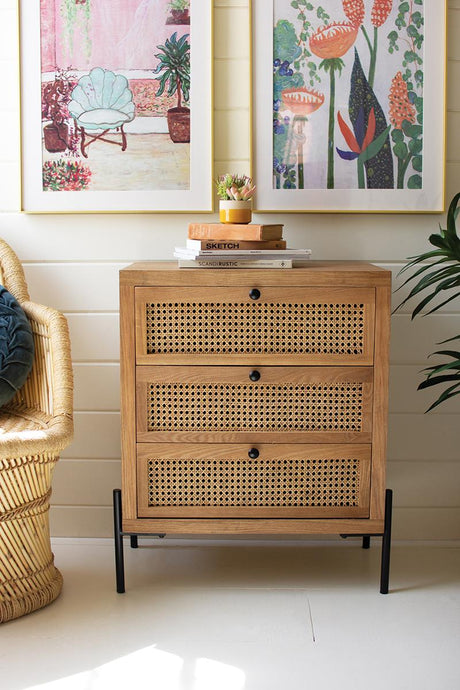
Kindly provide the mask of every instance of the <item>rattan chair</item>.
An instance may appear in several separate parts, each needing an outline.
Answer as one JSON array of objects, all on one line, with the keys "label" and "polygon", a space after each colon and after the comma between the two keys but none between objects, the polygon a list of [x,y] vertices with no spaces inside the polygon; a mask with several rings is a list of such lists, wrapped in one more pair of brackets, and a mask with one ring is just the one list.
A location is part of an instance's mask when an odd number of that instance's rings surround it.
[{"label": "rattan chair", "polygon": [[68,329],[65,317],[54,309],[31,302],[22,266],[14,252],[4,241],[0,239],[0,283],[15,296],[30,320],[35,341],[35,356],[32,370],[24,386],[9,403],[0,409],[0,623],[25,615],[50,603],[61,593],[63,578],[54,565],[54,557],[51,551],[49,527],[49,505],[53,470],[61,452],[71,441],[73,433],[73,383]]}]

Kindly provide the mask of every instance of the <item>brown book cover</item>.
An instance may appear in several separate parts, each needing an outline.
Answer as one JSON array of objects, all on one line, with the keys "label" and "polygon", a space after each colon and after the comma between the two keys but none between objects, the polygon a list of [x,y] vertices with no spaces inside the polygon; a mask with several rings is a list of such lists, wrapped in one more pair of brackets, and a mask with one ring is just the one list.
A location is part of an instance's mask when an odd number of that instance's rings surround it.
[{"label": "brown book cover", "polygon": [[201,239],[187,239],[187,247],[199,251],[208,250],[214,250],[219,252],[226,251],[263,249],[270,250],[285,250],[287,245],[286,240],[255,240],[251,241],[239,240],[223,240]]},{"label": "brown book cover", "polygon": [[210,223],[190,223],[188,229],[188,237],[192,239],[235,240],[242,240],[246,241],[251,240],[282,240],[283,224],[264,225],[266,224],[232,224]]}]

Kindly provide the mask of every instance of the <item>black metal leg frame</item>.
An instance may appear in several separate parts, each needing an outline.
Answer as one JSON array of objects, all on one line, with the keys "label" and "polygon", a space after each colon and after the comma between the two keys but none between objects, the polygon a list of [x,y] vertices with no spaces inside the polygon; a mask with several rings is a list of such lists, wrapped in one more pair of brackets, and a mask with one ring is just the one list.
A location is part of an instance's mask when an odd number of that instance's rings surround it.
[{"label": "black metal leg frame", "polygon": [[165,534],[127,533],[122,531],[122,510],[121,489],[114,489],[113,494],[114,535],[115,551],[116,581],[116,589],[117,593],[125,593],[124,561],[123,540],[123,536],[130,536],[130,548],[138,548],[138,536],[155,536],[160,538],[164,538]]},{"label": "black metal leg frame", "polygon": [[381,567],[380,590],[380,594],[387,594],[389,590],[389,575],[390,563],[391,541],[392,517],[392,511],[393,491],[387,488],[385,495],[384,533],[378,534],[373,534],[353,535],[341,534],[342,539],[351,536],[362,536],[362,548],[367,550],[370,546],[370,540],[371,536],[382,537]]},{"label": "black metal leg frame", "polygon": [[[138,536],[156,536],[163,539],[164,534],[125,533],[122,529],[122,509],[121,490],[116,488],[113,492],[114,526],[115,558],[116,572],[116,589],[118,593],[125,593],[125,587],[124,564],[123,541],[123,536],[130,536],[130,542],[131,548],[138,548]],[[375,536],[382,537],[381,571],[380,586],[380,594],[387,594],[389,590],[389,577],[391,542],[392,512],[392,503],[393,493],[391,489],[387,489],[385,496],[385,506],[384,529],[384,533],[375,535],[366,534],[362,535],[362,547],[367,550],[370,545],[370,537]],[[356,535],[349,535],[341,534],[343,538]]]}]

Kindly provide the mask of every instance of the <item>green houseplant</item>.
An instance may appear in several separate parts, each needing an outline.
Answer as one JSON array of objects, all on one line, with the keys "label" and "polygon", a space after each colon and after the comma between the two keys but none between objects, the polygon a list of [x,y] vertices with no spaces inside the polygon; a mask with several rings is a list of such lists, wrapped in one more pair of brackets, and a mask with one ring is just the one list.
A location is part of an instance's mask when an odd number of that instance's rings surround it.
[{"label": "green houseplant", "polygon": [[[440,227],[440,232],[429,236],[429,241],[435,249],[410,258],[409,263],[401,270],[400,274],[409,269],[417,267],[416,271],[400,287],[416,279],[417,281],[406,298],[398,305],[397,309],[413,298],[424,295],[412,312],[412,319],[428,306],[428,310],[425,315],[431,314],[460,296],[460,239],[457,233],[456,220],[460,209],[456,208],[460,199],[460,192],[454,196],[449,207],[446,228]],[[444,360],[438,364],[424,369],[425,379],[418,387],[419,390],[441,385],[447,386],[427,411],[431,410],[448,399],[460,394],[460,351],[451,349],[442,349],[431,354],[443,356]],[[441,342],[460,341],[460,334]],[[433,303],[434,298],[441,298],[441,300]]]},{"label": "green houseplant", "polygon": [[167,115],[169,134],[173,142],[190,143],[190,109],[182,105],[182,96],[185,101],[189,101],[190,87],[190,45],[187,40],[189,35],[185,34],[178,40],[176,31],[164,44],[157,47],[160,52],[154,56],[160,61],[153,74],[160,75],[158,88],[156,95],[160,97],[168,86],[167,92],[169,96],[177,94],[177,106],[168,110]]}]

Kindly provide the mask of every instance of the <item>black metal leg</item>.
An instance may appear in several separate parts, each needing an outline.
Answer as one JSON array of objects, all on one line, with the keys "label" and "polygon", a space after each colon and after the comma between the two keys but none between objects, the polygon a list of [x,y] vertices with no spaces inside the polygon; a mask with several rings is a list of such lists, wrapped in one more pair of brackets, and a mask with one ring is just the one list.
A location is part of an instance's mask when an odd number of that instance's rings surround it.
[{"label": "black metal leg", "polygon": [[392,515],[392,503],[393,493],[391,489],[387,489],[385,496],[385,505],[384,532],[382,542],[381,570],[380,593],[383,594],[387,594],[389,590],[389,577],[390,561],[391,539]]},{"label": "black metal leg", "polygon": [[123,548],[122,521],[122,512],[121,489],[113,489],[114,530],[115,555],[116,577],[116,587],[117,593],[125,593],[124,563]]},{"label": "black metal leg", "polygon": [[136,535],[130,535],[130,545],[132,549],[138,548],[138,536]]},{"label": "black metal leg", "polygon": [[362,548],[365,549],[369,549],[370,547],[370,535],[363,535],[362,542]]}]

